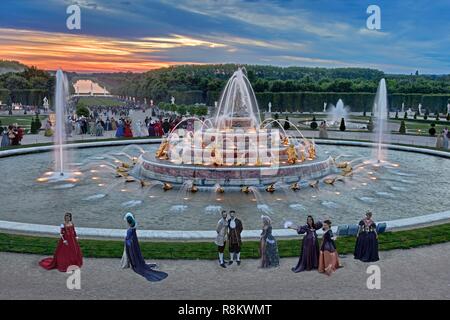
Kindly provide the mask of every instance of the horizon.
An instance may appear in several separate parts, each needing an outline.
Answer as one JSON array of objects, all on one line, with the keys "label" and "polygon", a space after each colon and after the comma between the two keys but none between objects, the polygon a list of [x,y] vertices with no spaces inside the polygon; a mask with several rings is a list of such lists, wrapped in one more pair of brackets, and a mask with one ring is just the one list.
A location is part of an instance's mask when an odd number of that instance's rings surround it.
[{"label": "horizon", "polygon": [[[322,1],[292,1],[232,0],[221,2],[210,0],[200,2],[184,0],[132,1],[81,0],[74,2],[66,0],[30,1],[5,0],[0,3],[0,12],[7,12],[0,21],[0,59],[13,60],[47,70],[55,70],[59,67],[68,72],[87,73],[145,72],[165,67],[180,65],[229,64],[236,60],[238,64],[335,68],[355,67],[376,69],[389,74],[411,74],[418,70],[420,74],[435,75],[450,74],[450,60],[447,53],[450,49],[448,29],[450,25],[445,13],[450,11],[450,3],[436,0],[431,7],[426,1],[403,0],[401,4],[387,1],[377,1],[381,11],[381,30],[370,30],[366,28],[368,1],[328,2]],[[68,6],[75,3],[81,8],[81,30],[68,30],[66,24]]]}]

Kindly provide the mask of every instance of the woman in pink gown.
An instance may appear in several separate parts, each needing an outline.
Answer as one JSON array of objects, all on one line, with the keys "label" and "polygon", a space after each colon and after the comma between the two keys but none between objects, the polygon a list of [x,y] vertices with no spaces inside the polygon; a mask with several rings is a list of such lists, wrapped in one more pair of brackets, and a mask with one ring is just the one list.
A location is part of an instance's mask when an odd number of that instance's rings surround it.
[{"label": "woman in pink gown", "polygon": [[69,266],[76,266],[81,267],[83,262],[82,257],[82,253],[80,247],[78,243],[78,238],[76,233],[75,228],[72,222],[72,213],[66,213],[64,217],[64,224],[61,225],[60,238],[55,252],[53,257],[46,258],[40,261],[39,264],[42,267],[48,270],[57,269],[61,272],[66,272]]}]

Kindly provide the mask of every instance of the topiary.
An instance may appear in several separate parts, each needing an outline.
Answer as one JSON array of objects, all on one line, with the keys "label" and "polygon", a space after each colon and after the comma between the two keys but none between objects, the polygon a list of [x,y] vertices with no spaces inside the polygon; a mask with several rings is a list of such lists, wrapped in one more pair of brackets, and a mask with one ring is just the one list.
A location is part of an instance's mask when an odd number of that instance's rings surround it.
[{"label": "topiary", "polygon": [[82,105],[78,106],[76,110],[76,113],[79,117],[83,116],[87,118],[90,116],[90,112],[89,110],[86,106]]},{"label": "topiary", "polygon": [[428,115],[426,113],[423,117],[424,120],[427,120],[428,119]]},{"label": "topiary", "polygon": [[363,113],[363,117],[366,117],[366,111],[364,109]]},{"label": "topiary", "polygon": [[415,112],[413,118],[413,119],[417,119],[418,112]]},{"label": "topiary", "polygon": [[395,115],[395,119],[399,119],[398,111],[396,111]]},{"label": "topiary", "polygon": [[407,112],[404,112],[404,119],[408,119],[408,115]]},{"label": "topiary", "polygon": [[402,119],[401,124],[399,129],[399,133],[402,134],[406,134],[406,127],[404,119],[403,121]]},{"label": "topiary", "polygon": [[311,129],[313,130],[317,129],[318,125],[316,121],[316,120],[315,116],[314,116],[311,123],[310,124]]},{"label": "topiary", "polygon": [[428,132],[429,132],[430,135],[433,136],[436,134],[435,124],[434,122],[430,124],[431,126],[431,127]]},{"label": "topiary", "polygon": [[343,118],[341,119],[340,128],[339,127],[340,131],[345,131],[346,129],[345,123],[345,119]]},{"label": "topiary", "polygon": [[440,120],[439,116],[439,112],[437,112],[436,115],[436,121],[439,121]]}]

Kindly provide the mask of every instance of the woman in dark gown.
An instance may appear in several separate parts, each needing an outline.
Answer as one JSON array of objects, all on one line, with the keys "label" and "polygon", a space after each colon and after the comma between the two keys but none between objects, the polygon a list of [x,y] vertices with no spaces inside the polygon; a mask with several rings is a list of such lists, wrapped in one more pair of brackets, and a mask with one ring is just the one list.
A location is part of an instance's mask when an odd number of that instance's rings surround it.
[{"label": "woman in dark gown", "polygon": [[297,273],[305,270],[309,271],[311,270],[318,269],[319,253],[319,245],[317,237],[316,230],[322,228],[322,222],[315,223],[312,216],[307,216],[307,224],[299,227],[290,226],[290,228],[295,229],[298,234],[306,234],[303,238],[299,260],[297,265],[291,269],[292,271]]},{"label": "woman in dark gown", "polygon": [[78,238],[76,233],[75,228],[72,222],[72,213],[66,213],[64,217],[64,224],[61,225],[60,238],[56,249],[53,257],[46,258],[40,261],[39,264],[42,267],[48,270],[57,269],[61,272],[66,272],[69,266],[76,266],[81,267],[83,263],[82,254],[80,247],[78,243]]},{"label": "woman in dark gown", "polygon": [[372,214],[369,210],[366,214],[366,217],[359,222],[359,228],[356,241],[354,253],[354,258],[360,260],[364,262],[374,262],[379,260],[378,247],[378,235],[376,231],[376,225],[372,218]]},{"label": "woman in dark gown", "polygon": [[141,252],[136,232],[136,222],[133,215],[131,213],[127,213],[124,218],[127,222],[129,226],[125,240],[125,244],[124,251],[122,259],[122,268],[127,268],[131,267],[134,271],[144,277],[149,281],[160,281],[166,278],[168,274],[164,272],[153,270],[156,266],[155,264],[146,264]]},{"label": "woman in dark gown", "polygon": [[322,239],[322,243],[320,248],[319,265],[318,271],[321,273],[325,273],[329,276],[334,272],[340,267],[338,256],[331,227],[331,220],[325,220],[323,224],[323,228],[324,232]]}]

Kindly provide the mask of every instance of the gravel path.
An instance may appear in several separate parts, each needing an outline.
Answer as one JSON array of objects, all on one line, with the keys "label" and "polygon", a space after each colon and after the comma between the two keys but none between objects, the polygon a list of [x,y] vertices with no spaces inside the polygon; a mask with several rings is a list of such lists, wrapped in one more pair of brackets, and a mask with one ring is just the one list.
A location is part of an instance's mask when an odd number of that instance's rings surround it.
[{"label": "gravel path", "polygon": [[450,261],[449,257],[450,243],[415,249],[381,252],[381,261],[377,263],[381,270],[381,290],[369,290],[366,286],[366,269],[368,265],[354,260],[350,255],[340,259],[344,267],[330,277],[314,272],[293,273],[289,270],[296,262],[296,258],[283,258],[279,268],[270,270],[257,269],[257,260],[244,260],[240,267],[234,265],[226,269],[219,268],[215,261],[198,260],[182,261],[165,260],[153,261],[159,265],[160,269],[169,273],[169,277],[162,282],[150,283],[130,270],[120,270],[120,259],[85,259],[85,264],[81,271],[81,290],[69,290],[66,286],[67,274],[56,271],[45,271],[37,266],[41,256],[9,253],[0,253],[0,299],[185,299],[367,299],[450,299]]}]

